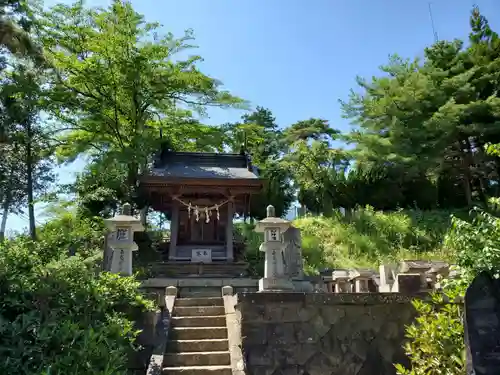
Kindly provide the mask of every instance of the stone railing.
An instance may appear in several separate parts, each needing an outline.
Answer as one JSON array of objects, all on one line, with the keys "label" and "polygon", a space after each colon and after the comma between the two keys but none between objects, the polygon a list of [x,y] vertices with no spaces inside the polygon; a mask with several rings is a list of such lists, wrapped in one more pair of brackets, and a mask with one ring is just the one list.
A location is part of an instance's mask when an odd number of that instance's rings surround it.
[{"label": "stone railing", "polygon": [[315,289],[321,291],[329,293],[396,293],[411,294],[424,292],[437,291],[441,289],[440,280],[444,277],[457,277],[450,272],[450,265],[442,261],[404,260],[400,264],[384,265],[379,266],[379,272],[369,269],[336,269],[331,271],[331,276],[324,273],[319,277],[309,279],[315,285]]}]

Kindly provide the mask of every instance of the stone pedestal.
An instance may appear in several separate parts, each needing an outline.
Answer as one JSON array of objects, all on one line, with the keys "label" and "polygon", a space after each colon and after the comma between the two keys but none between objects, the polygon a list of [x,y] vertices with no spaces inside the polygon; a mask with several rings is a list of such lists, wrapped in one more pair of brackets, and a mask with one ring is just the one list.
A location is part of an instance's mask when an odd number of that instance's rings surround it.
[{"label": "stone pedestal", "polygon": [[260,246],[259,250],[265,253],[265,261],[264,278],[259,281],[259,291],[264,292],[268,291],[271,292],[293,291],[293,285],[291,280],[287,275],[285,269],[285,264],[287,257],[282,240],[282,235],[290,226],[290,221],[275,217],[274,206],[267,206],[267,218],[257,223],[255,231],[264,233],[264,241]]},{"label": "stone pedestal", "polygon": [[286,276],[285,271],[284,260],[281,242],[277,243],[273,243],[273,241],[265,242],[260,246],[259,250],[265,252],[265,262],[264,277],[259,282],[259,291],[293,291],[293,282]]},{"label": "stone pedestal", "polygon": [[259,291],[262,292],[266,291],[267,292],[275,292],[294,291],[294,287],[293,283],[289,280],[284,278],[268,278],[264,277],[259,280]]},{"label": "stone pedestal", "polygon": [[112,254],[112,258],[110,270],[111,273],[114,273],[126,275],[133,275],[132,264],[132,249],[112,249],[113,253]]},{"label": "stone pedestal", "polygon": [[306,293],[310,293],[314,291],[314,288],[311,282],[306,280],[292,280],[292,283],[293,291],[298,292]]}]

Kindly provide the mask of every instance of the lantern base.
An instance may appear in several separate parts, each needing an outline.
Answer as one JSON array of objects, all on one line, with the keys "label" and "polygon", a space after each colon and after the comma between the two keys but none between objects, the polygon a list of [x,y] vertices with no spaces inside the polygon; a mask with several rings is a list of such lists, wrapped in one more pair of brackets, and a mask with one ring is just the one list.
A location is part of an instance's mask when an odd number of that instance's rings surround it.
[{"label": "lantern base", "polygon": [[294,292],[294,286],[291,280],[283,278],[263,278],[259,280],[259,292]]},{"label": "lantern base", "polygon": [[314,290],[314,288],[311,282],[306,280],[292,280],[293,287],[294,291],[299,292],[312,293]]}]

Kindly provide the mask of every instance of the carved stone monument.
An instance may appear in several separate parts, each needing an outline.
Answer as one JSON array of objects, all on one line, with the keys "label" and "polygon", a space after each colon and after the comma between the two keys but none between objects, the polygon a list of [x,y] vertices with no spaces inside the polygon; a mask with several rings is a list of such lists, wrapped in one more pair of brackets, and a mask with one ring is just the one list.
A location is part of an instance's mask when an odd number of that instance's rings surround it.
[{"label": "carved stone monument", "polygon": [[105,258],[107,254],[111,253],[111,259],[105,259],[104,263],[107,265],[105,270],[111,272],[129,276],[133,274],[132,267],[132,252],[138,250],[138,246],[134,241],[134,232],[143,231],[144,228],[139,219],[131,215],[131,205],[127,203],[123,205],[121,214],[109,219],[104,220],[106,226],[109,231],[106,241]]},{"label": "carved stone monument", "polygon": [[464,324],[466,351],[466,371],[467,375],[495,375],[500,374],[500,280],[493,278],[488,273],[480,273],[473,281],[467,290],[465,297],[465,305]]},{"label": "carved stone monument", "polygon": [[290,226],[283,234],[283,249],[285,257],[285,274],[292,282],[295,291],[302,292],[313,292],[313,287],[312,283],[304,279],[303,265],[301,233],[300,229]]},{"label": "carved stone monument", "polygon": [[267,217],[263,220],[257,223],[255,231],[260,233],[264,233],[264,241],[260,246],[259,250],[265,253],[265,259],[264,278],[259,280],[259,291],[264,292],[293,291],[293,285],[289,277],[286,272],[286,265],[287,257],[285,253],[281,235],[290,228],[290,221],[275,217],[275,208],[271,205],[267,207]]}]

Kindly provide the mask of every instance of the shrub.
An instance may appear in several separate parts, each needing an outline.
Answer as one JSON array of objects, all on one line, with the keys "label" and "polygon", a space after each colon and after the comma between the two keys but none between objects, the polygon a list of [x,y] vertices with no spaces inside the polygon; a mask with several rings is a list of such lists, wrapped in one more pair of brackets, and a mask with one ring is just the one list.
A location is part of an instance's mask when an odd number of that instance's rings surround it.
[{"label": "shrub", "polygon": [[[109,375],[126,374],[127,354],[134,345],[136,334],[132,320],[137,317],[139,312],[155,308],[151,302],[145,299],[138,291],[139,283],[133,278],[97,272],[98,257],[84,257],[78,254],[72,257],[64,256],[65,248],[46,248],[48,243],[55,244],[57,239],[48,235],[49,231],[45,226],[45,239],[38,244],[21,237],[0,246],[0,359],[0,374],[36,375],[78,374]],[[60,238],[62,247],[65,238]],[[55,234],[60,232],[53,227]]]},{"label": "shrub", "polygon": [[395,365],[398,375],[462,375],[465,370],[464,331],[462,317],[461,304],[455,303],[444,303],[450,300],[453,301],[457,295],[462,295],[465,290],[463,283],[453,288],[449,288],[446,294],[434,294],[431,301],[413,300],[413,305],[418,315],[414,323],[408,326],[406,330],[407,341],[404,347],[406,353],[410,361],[411,367],[407,368],[400,364]]},{"label": "shrub", "polygon": [[[444,304],[443,295],[435,294],[431,303],[419,301],[413,302],[418,314],[416,322],[407,328],[407,335],[409,342],[404,346],[412,365],[411,370],[405,368],[401,365],[395,365],[399,375],[457,375],[465,373],[464,335],[462,314],[460,304]],[[471,211],[472,220],[465,220],[453,215],[451,228],[445,238],[445,245],[455,253],[455,260],[460,270],[461,278],[456,280],[444,280],[444,294],[451,300],[458,296],[463,296],[471,280],[479,273],[485,271],[493,274],[500,272],[500,219],[497,215],[498,211],[493,210],[487,211],[477,208]]]},{"label": "shrub", "polygon": [[456,217],[452,218],[452,227],[446,238],[446,243],[449,248],[453,249],[456,255],[456,262],[463,270],[473,275],[478,274],[483,271],[495,273],[500,272],[500,221],[499,217],[479,209],[474,209],[472,213],[474,217],[471,223]]},{"label": "shrub", "polygon": [[39,228],[37,232],[38,241],[37,245],[40,250],[40,256],[47,260],[55,259],[61,256],[65,256],[79,254],[85,257],[91,256],[97,251],[102,251],[105,231],[103,219],[98,217],[90,219],[78,217],[74,212],[70,211],[59,215],[46,223]]},{"label": "shrub", "polygon": [[245,246],[244,259],[248,264],[248,270],[251,276],[259,277],[263,277],[264,273],[264,253],[259,251],[259,248],[263,240],[263,234],[254,232],[255,226],[251,224],[245,223],[238,223],[235,227],[238,235],[241,236],[244,241]]}]

